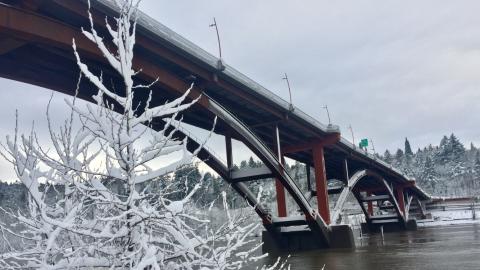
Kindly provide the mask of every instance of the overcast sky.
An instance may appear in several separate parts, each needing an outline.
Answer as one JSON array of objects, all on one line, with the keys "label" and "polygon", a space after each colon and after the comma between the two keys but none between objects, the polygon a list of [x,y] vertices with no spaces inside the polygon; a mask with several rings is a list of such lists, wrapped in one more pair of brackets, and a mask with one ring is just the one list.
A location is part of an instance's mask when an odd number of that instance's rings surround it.
[{"label": "overcast sky", "polygon": [[[323,122],[328,122],[323,105],[328,105],[333,123],[339,125],[344,137],[352,139],[347,126],[352,125],[356,139],[372,138],[378,152],[402,147],[404,139],[408,137],[413,147],[422,147],[430,143],[437,144],[443,135],[454,132],[466,144],[473,142],[480,145],[480,108],[479,104],[480,96],[480,1],[450,1],[434,0],[412,1],[368,1],[364,0],[334,1],[304,0],[300,1],[262,0],[227,1],[223,0],[143,0],[141,9],[151,16],[211,53],[218,54],[215,31],[208,27],[215,15],[220,29],[224,61],[283,98],[288,99],[288,90],[282,78],[284,72],[288,72],[293,92],[293,104]],[[0,130],[3,134],[12,133],[14,124],[14,109],[19,108],[23,122],[29,123],[36,118],[39,126],[50,91],[40,91],[35,87],[0,79],[1,116]],[[57,94],[55,109],[62,111],[61,97]],[[0,180],[4,174],[6,164],[0,164]]]}]

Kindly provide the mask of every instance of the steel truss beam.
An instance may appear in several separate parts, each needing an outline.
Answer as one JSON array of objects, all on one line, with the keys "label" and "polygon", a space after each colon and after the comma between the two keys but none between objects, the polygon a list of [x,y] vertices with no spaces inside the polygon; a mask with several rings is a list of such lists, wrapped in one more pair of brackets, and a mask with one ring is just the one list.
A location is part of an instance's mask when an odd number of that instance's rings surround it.
[{"label": "steel truss beam", "polygon": [[235,171],[231,171],[230,176],[231,183],[232,182],[242,182],[258,180],[270,178],[274,177],[273,176],[273,175],[269,169],[265,166],[263,164],[263,166],[256,168],[248,168],[242,169]]}]

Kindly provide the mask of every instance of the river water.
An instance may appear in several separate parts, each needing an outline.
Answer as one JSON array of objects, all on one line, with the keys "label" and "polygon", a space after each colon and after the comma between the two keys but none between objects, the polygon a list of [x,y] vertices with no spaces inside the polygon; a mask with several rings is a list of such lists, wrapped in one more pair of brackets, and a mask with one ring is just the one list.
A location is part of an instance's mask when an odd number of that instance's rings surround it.
[{"label": "river water", "polygon": [[[449,270],[463,269],[480,270],[480,224],[464,224],[462,225],[438,226],[434,227],[420,228],[416,231],[410,232],[385,233],[383,242],[381,235],[365,235],[358,239],[357,248],[350,250],[323,250],[293,254],[288,260],[293,270],[314,269],[321,269],[325,264],[325,270],[336,270],[353,269],[364,270],[393,269],[397,270],[404,269]],[[265,261],[272,261],[275,257],[272,256]]]}]

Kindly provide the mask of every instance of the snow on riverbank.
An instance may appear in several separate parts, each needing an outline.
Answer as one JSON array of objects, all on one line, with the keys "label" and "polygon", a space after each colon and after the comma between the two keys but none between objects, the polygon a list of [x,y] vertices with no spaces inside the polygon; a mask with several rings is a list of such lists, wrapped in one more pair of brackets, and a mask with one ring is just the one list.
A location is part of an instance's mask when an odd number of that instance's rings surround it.
[{"label": "snow on riverbank", "polygon": [[480,223],[480,218],[477,213],[476,219],[473,219],[473,214],[471,210],[449,210],[445,211],[439,210],[434,210],[436,211],[431,211],[432,217],[431,219],[417,220],[417,225],[420,227],[426,227],[447,225],[468,224],[476,223]]}]

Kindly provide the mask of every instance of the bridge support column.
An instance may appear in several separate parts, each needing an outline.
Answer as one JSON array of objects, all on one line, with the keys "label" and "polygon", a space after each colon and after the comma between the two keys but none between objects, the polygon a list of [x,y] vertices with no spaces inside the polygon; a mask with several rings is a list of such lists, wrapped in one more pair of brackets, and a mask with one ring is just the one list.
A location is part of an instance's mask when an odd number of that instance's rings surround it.
[{"label": "bridge support column", "polygon": [[328,196],[327,182],[325,165],[324,154],[324,148],[322,144],[316,144],[313,148],[313,158],[315,170],[316,190],[318,209],[320,215],[327,224],[330,224],[330,216]]},{"label": "bridge support column", "polygon": [[[286,197],[285,193],[285,189],[281,182],[277,179],[275,179],[276,196],[277,202],[277,206],[278,216],[281,217],[286,217],[287,215]],[[278,127],[276,124],[275,128],[275,132],[274,136],[275,140],[274,144],[275,146],[275,153],[276,153],[279,160],[284,164],[284,160],[282,152],[281,153],[280,136]]]},{"label": "bridge support column", "polygon": [[396,188],[397,198],[398,204],[401,211],[404,217],[406,216],[405,209],[404,189],[403,187],[404,186],[397,186]]},{"label": "bridge support column", "polygon": [[233,162],[232,145],[232,141],[230,132],[227,132],[225,135],[226,156],[227,161],[227,165],[229,172],[233,169]]},{"label": "bridge support column", "polygon": [[[373,216],[373,203],[372,201],[368,201],[367,205],[368,203],[367,211],[369,216]],[[367,196],[369,197],[373,195],[372,194],[371,192],[367,192]]]},{"label": "bridge support column", "polygon": [[345,185],[348,185],[348,182],[350,178],[348,164],[348,160],[345,158],[343,163],[342,164],[344,176],[343,182],[344,180]]},{"label": "bridge support column", "polygon": [[285,194],[285,190],[283,186],[279,180],[277,179],[275,179],[276,194],[277,204],[278,216],[281,217],[286,217],[287,215],[286,201]]}]

